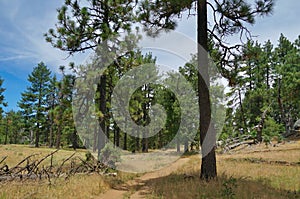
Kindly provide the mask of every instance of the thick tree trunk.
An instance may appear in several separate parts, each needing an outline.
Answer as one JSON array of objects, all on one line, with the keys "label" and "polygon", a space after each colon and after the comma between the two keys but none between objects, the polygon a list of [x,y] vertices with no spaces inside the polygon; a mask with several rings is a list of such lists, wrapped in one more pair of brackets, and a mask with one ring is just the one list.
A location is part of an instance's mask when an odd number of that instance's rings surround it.
[{"label": "thick tree trunk", "polygon": [[200,119],[200,139],[202,156],[201,171],[200,178],[208,180],[217,176],[216,166],[215,147],[215,131],[209,128],[211,120],[211,111],[209,95],[209,86],[208,63],[208,52],[207,54],[208,46],[207,21],[207,0],[198,0],[198,45],[201,45],[198,48],[198,62],[199,66],[198,81],[198,87]]}]

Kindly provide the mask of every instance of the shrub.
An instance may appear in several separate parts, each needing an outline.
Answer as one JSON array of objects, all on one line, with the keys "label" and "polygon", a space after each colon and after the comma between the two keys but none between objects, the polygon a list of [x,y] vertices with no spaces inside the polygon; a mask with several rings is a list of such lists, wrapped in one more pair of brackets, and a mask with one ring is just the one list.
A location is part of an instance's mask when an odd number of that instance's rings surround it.
[{"label": "shrub", "polygon": [[113,168],[115,168],[115,163],[121,161],[121,153],[120,149],[116,147],[112,144],[111,143],[107,143],[103,149],[101,150],[100,155],[100,161],[105,164]]}]

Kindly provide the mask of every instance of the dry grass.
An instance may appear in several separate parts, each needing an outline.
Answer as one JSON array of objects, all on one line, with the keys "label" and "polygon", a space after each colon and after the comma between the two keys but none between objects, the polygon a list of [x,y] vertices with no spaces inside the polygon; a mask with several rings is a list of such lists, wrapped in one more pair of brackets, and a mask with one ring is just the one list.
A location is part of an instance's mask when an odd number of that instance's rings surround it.
[{"label": "dry grass", "polygon": [[[0,159],[2,159],[2,157],[7,156],[7,157],[4,162],[6,164],[10,167],[14,166],[26,157],[30,155],[36,154],[34,158],[41,158],[52,152],[56,150],[56,149],[45,148],[41,147],[37,149],[33,147],[24,145],[0,145]],[[53,157],[53,166],[55,166],[59,164],[65,159],[72,155],[75,152],[72,150],[59,150]],[[86,150],[76,150],[76,156],[80,156],[81,158],[85,158],[85,156]],[[50,158],[48,158],[42,163],[45,164],[49,164],[50,162]]]},{"label": "dry grass", "polygon": [[[300,164],[289,165],[289,163],[299,163],[300,141],[291,144],[287,144],[277,147],[256,146],[248,150],[236,151],[232,154],[220,155],[217,156],[217,165],[219,176],[217,180],[210,181],[209,183],[199,180],[200,166],[201,161],[198,155],[191,156],[189,162],[176,172],[169,176],[152,180],[146,183],[151,188],[151,192],[147,197],[154,199],[161,198],[171,199],[194,198],[300,198]],[[288,164],[277,164],[276,162],[280,163],[283,161]],[[261,162],[249,161],[246,160],[258,160]],[[188,178],[184,176],[193,176]]]},{"label": "dry grass", "polygon": [[177,174],[173,174],[173,175],[163,178],[152,180],[147,183],[151,186],[153,193],[147,197],[150,198],[179,199],[186,198],[184,199],[197,198],[240,198],[244,199],[251,198],[263,198],[267,199],[274,198],[296,198],[296,193],[289,193],[286,191],[281,191],[270,187],[265,184],[260,182],[250,181],[243,179],[228,178],[227,176],[222,176],[218,178],[218,180],[211,181],[208,183],[204,181],[200,181],[199,179],[184,179],[182,175]]},{"label": "dry grass", "polygon": [[[63,177],[57,179],[53,179],[49,185],[48,180],[30,180],[22,181],[4,182],[0,183],[0,199],[19,199],[24,198],[33,199],[42,198],[75,199],[96,198],[108,189],[119,185],[136,177],[138,175],[121,172],[120,171],[116,177],[102,176],[98,174],[93,174],[89,175],[85,174],[78,174],[67,179]],[[26,157],[33,154],[37,154],[35,158],[41,158],[54,151],[56,149],[42,148],[35,148],[27,146],[17,145],[0,145],[0,161],[5,155],[8,158],[1,164],[6,164],[10,167],[14,166]],[[63,161],[75,152],[72,150],[59,150],[53,157],[53,166],[60,165]],[[75,155],[85,159],[86,150],[77,150]],[[50,165],[50,157],[48,157],[43,164]]]},{"label": "dry grass", "polygon": [[81,175],[73,176],[68,180],[61,178],[56,181],[53,185],[49,185],[46,181],[37,181],[15,182],[8,182],[0,185],[0,199],[9,199],[20,198],[24,199],[26,198],[31,199],[46,198],[69,199],[95,198],[109,188],[109,187],[105,182],[102,177],[97,174],[90,175]]},{"label": "dry grass", "polygon": [[[199,180],[200,164],[200,159],[198,155],[191,155],[188,163],[175,172],[168,176],[149,180],[145,182],[149,188],[149,192],[145,197],[152,199],[163,199],[218,198],[300,198],[300,158],[299,154],[300,150],[300,141],[267,148],[263,145],[256,146],[240,150],[236,150],[229,154],[217,155],[217,165],[219,175],[218,179],[208,182]],[[113,187],[117,187],[127,181],[135,178],[136,174],[131,174],[119,172],[117,177],[104,177],[97,174],[87,175],[79,175],[73,176],[66,181],[64,178],[60,178],[51,185],[44,181],[9,182],[0,184],[0,199],[17,198],[75,198],[96,198],[108,189]],[[10,146],[0,146],[0,152],[1,156],[9,155],[6,163],[13,165],[18,162],[23,158],[33,153],[40,153],[44,156],[54,150],[39,148],[38,149],[22,146],[8,145]],[[66,151],[62,150],[58,154],[56,161],[58,162],[71,155],[74,151]],[[85,151],[79,151],[77,155],[84,156]],[[131,190],[128,197],[137,190]]]}]

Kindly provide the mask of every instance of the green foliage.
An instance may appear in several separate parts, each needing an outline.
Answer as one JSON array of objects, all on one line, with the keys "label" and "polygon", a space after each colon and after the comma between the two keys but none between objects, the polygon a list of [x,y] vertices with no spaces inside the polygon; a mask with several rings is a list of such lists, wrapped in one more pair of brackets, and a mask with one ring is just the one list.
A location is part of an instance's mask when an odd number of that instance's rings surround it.
[{"label": "green foliage", "polygon": [[282,124],[278,124],[273,118],[269,116],[265,121],[265,124],[263,130],[263,139],[266,143],[270,142],[272,137],[276,137],[280,140],[282,132],[284,132],[284,125]]},{"label": "green foliage", "polygon": [[89,162],[93,160],[94,159],[92,154],[90,154],[92,153],[88,151],[87,153],[86,151],[85,158],[86,156],[86,161]]},{"label": "green foliage", "polygon": [[86,0],[84,4],[75,0],[66,0],[63,6],[57,10],[57,19],[56,30],[52,29],[49,29],[48,33],[44,34],[46,41],[51,43],[53,47],[72,53],[84,51],[88,49],[95,49],[99,44],[113,36],[118,36],[122,32],[131,32],[131,26],[135,21],[134,12],[134,8],[137,3],[133,0],[127,0],[111,1],[113,0],[102,1]]},{"label": "green foliage", "polygon": [[3,94],[6,89],[2,87],[2,85],[4,81],[0,76],[0,119],[2,118],[3,110],[3,106],[4,108],[7,104],[5,102],[5,98]]},{"label": "green foliage", "polygon": [[29,139],[23,131],[24,131],[24,120],[23,120],[21,112],[9,111],[6,115],[4,119],[3,119],[5,127],[5,131],[7,131],[8,135],[8,143],[13,144],[18,144],[24,142]]},{"label": "green foliage", "polygon": [[24,117],[26,121],[26,129],[28,133],[32,129],[35,133],[35,146],[38,147],[40,139],[39,141],[40,133],[46,129],[44,129],[46,120],[47,102],[47,96],[49,91],[50,79],[51,72],[42,61],[38,66],[33,69],[32,73],[28,76],[28,80],[31,84],[26,91],[21,94],[22,98],[18,104]]},{"label": "green foliage", "polygon": [[236,179],[232,177],[231,177],[227,179],[223,182],[221,192],[221,197],[224,198],[232,199],[235,198],[235,194],[234,191],[237,186],[237,179]]},{"label": "green foliage", "polygon": [[233,71],[236,77],[231,82],[231,91],[227,94],[229,99],[228,107],[232,109],[231,113],[227,114],[226,124],[223,133],[228,134],[238,134],[238,129],[243,128],[245,133],[254,135],[258,125],[262,125],[263,140],[267,142],[275,136],[281,139],[281,137],[292,129],[292,125],[299,116],[299,84],[298,78],[300,65],[299,47],[297,47],[298,39],[293,43],[281,34],[279,42],[275,48],[270,41],[265,42],[263,45],[257,42],[250,41],[244,46],[242,55],[236,58],[235,63],[237,68]]}]

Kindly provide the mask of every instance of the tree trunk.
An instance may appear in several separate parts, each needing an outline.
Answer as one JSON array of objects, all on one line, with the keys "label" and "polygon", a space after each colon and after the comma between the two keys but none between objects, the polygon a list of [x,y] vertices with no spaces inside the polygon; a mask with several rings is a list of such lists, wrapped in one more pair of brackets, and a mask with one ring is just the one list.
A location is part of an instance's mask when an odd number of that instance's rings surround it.
[{"label": "tree trunk", "polygon": [[75,151],[78,147],[78,145],[77,132],[75,128],[72,135],[73,136],[72,143],[73,148]]},{"label": "tree trunk", "polygon": [[264,124],[266,117],[267,112],[270,106],[269,104],[269,107],[265,110],[264,111],[262,114],[261,119],[257,127],[257,140],[258,142],[262,142],[262,130],[264,126]]},{"label": "tree trunk", "polygon": [[[145,85],[144,87],[145,95],[146,102],[144,103],[143,110],[144,114],[143,117],[143,121],[145,125],[145,126],[149,124],[148,123],[150,119],[148,113],[150,106],[150,90],[149,85]],[[142,146],[142,152],[148,152],[148,133],[146,129],[145,130],[143,133]]]},{"label": "tree trunk", "polygon": [[123,150],[127,150],[127,133],[124,133],[124,141]]},{"label": "tree trunk", "polygon": [[103,116],[104,117],[100,118],[100,128],[98,132],[98,160],[100,160],[100,153],[102,149],[103,149],[105,145],[106,135],[105,130],[106,132],[105,118],[106,120],[106,75],[102,74],[101,78],[100,79],[99,91],[100,91],[100,110]]},{"label": "tree trunk", "polygon": [[61,140],[62,122],[61,124],[62,116],[62,107],[59,107],[59,111],[57,120],[58,120],[57,132],[56,143],[56,148],[58,149],[60,148]]},{"label": "tree trunk", "polygon": [[243,108],[242,100],[241,91],[239,87],[238,91],[239,99],[239,105],[241,109],[242,118],[243,124],[244,125],[243,129],[246,129],[247,125],[245,117],[244,106]]},{"label": "tree trunk", "polygon": [[40,134],[39,136],[40,132],[39,133],[40,129],[40,113],[41,103],[42,95],[41,97],[41,92],[39,92],[38,104],[36,116],[37,120],[37,124],[36,135],[35,143],[35,147],[39,147],[39,138]]},{"label": "tree trunk", "polygon": [[[127,150],[127,134],[128,133],[124,132],[124,137],[123,146],[123,150]],[[125,124],[126,126],[127,122],[125,119]],[[127,125],[125,128],[126,130]]]},{"label": "tree trunk", "polygon": [[49,148],[52,148],[53,146],[53,118],[52,120],[53,116],[51,114],[50,116],[50,122],[49,137]]},{"label": "tree trunk", "polygon": [[[8,137],[8,118],[6,118],[6,125],[5,134],[5,138],[4,145],[8,144],[7,143]],[[7,117],[7,116],[6,115],[6,117]]]},{"label": "tree trunk", "polygon": [[140,149],[140,141],[138,129],[136,133],[135,146],[135,150],[137,153]]},{"label": "tree trunk", "polygon": [[162,138],[163,140],[162,135],[161,131],[159,131],[158,136],[158,149],[161,149],[163,147],[162,140],[163,142]]},{"label": "tree trunk", "polygon": [[62,127],[60,123],[57,128],[57,135],[56,144],[56,148],[59,149],[61,144],[61,129]]},{"label": "tree trunk", "polygon": [[176,147],[176,151],[179,152],[180,152],[180,140],[181,139],[177,138]]},{"label": "tree trunk", "polygon": [[[148,151],[148,138],[144,138],[142,140],[142,152],[143,152],[147,153]],[[143,136],[144,137],[145,136],[145,132]]]},{"label": "tree trunk", "polygon": [[[200,73],[198,73],[198,90],[200,118],[200,138],[202,158],[201,169],[201,173],[200,175],[201,179],[205,179],[208,180],[217,176],[216,166],[215,145],[215,133],[216,133],[214,129],[209,128],[211,121],[211,111],[209,95],[209,86],[208,63],[208,52],[207,54],[208,46],[207,21],[207,0],[198,0],[197,4],[198,6],[198,61],[198,68]],[[207,137],[212,139],[204,139]]]},{"label": "tree trunk", "polygon": [[49,148],[52,148],[53,146],[53,132],[54,122],[53,118],[54,118],[53,114],[54,108],[54,102],[55,104],[54,99],[55,97],[53,93],[51,96],[52,100],[51,98],[51,108],[49,116],[50,121],[49,138]]},{"label": "tree trunk", "polygon": [[35,143],[35,147],[39,147],[39,130],[40,126],[39,122],[37,122],[37,126],[36,133],[35,138],[36,136]]},{"label": "tree trunk", "polygon": [[184,145],[184,152],[188,152],[189,151],[189,147],[188,140],[186,138]]},{"label": "tree trunk", "polygon": [[116,126],[115,132],[116,130],[116,135],[115,139],[116,141],[115,146],[119,147],[120,145],[120,129]]}]

